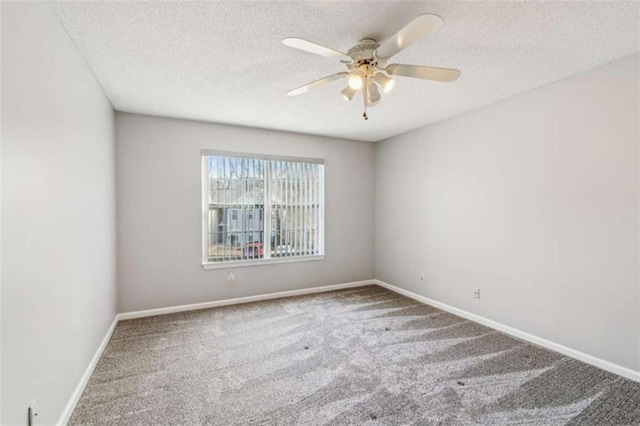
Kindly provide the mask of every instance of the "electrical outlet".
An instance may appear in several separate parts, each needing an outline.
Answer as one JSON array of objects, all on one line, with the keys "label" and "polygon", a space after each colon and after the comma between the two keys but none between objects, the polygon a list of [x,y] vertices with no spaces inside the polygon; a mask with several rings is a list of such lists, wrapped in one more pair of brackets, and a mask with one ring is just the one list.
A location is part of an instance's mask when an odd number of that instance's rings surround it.
[{"label": "electrical outlet", "polygon": [[227,277],[227,283],[230,285],[234,285],[235,283],[235,276],[233,272],[229,272],[229,273]]},{"label": "electrical outlet", "polygon": [[419,275],[419,281],[421,282],[425,282],[425,277],[424,273],[421,272]]},{"label": "electrical outlet", "polygon": [[478,288],[473,288],[473,298],[478,299],[480,299],[480,289]]},{"label": "electrical outlet", "polygon": [[35,418],[38,414],[36,410],[36,399],[35,399],[29,404],[28,409],[28,426],[34,426],[35,424]]}]

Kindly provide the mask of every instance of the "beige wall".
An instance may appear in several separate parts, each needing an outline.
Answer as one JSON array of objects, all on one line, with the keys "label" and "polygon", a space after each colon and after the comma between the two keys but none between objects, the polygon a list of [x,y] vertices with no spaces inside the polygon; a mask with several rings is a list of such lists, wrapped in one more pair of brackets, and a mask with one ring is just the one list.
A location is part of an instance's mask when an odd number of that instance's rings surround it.
[{"label": "beige wall", "polygon": [[[379,143],[376,148],[376,278],[631,369],[639,369],[638,214],[638,58],[637,54],[597,69]],[[481,300],[472,299],[472,287],[481,288]],[[426,283],[419,283],[419,272],[426,274]]]}]

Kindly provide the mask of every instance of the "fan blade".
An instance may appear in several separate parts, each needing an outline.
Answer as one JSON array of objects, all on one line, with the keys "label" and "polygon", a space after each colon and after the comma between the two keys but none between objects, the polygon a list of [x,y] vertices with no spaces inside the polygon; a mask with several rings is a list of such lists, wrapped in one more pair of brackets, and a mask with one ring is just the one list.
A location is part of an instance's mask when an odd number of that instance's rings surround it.
[{"label": "fan blade", "polygon": [[286,94],[289,96],[296,96],[305,93],[311,89],[317,87],[321,86],[336,80],[346,77],[350,73],[346,72],[342,72],[329,76],[325,77],[305,85],[290,91]]},{"label": "fan blade", "polygon": [[376,57],[382,59],[388,59],[417,41],[437,31],[443,25],[443,21],[439,16],[431,14],[424,14],[417,17],[394,35],[382,43],[375,52]]},{"label": "fan blade", "polygon": [[309,41],[298,38],[286,38],[281,41],[284,45],[304,51],[332,59],[336,59],[342,62],[349,63],[353,62],[353,59],[349,56],[341,52]]},{"label": "fan blade", "polygon": [[445,82],[451,82],[457,79],[461,74],[459,70],[453,69],[442,68],[422,66],[399,64],[392,64],[386,67],[387,73],[391,75],[408,77]]}]

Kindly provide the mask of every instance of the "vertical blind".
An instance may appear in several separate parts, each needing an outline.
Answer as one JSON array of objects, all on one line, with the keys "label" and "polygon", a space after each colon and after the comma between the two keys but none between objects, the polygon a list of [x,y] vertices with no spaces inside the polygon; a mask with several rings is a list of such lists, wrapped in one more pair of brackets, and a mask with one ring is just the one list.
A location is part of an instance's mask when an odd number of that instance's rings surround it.
[{"label": "vertical blind", "polygon": [[324,165],[322,160],[272,157],[251,157],[244,154],[232,154],[203,151],[203,159],[204,249],[203,262],[208,263],[241,262],[262,259],[271,259],[320,255],[324,253],[324,236],[323,232],[324,218]]}]

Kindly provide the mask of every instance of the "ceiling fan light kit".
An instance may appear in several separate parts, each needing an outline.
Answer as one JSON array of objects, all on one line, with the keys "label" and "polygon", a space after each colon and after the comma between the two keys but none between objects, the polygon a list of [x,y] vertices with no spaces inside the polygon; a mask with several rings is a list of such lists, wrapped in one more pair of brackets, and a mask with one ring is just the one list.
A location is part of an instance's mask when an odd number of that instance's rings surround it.
[{"label": "ceiling fan light kit", "polygon": [[393,88],[395,84],[395,80],[394,79],[387,76],[382,72],[377,72],[374,77],[374,79],[375,83],[379,85],[383,90],[384,93],[389,93]]},{"label": "ceiling fan light kit", "polygon": [[341,93],[343,97],[346,101],[351,101],[356,93],[356,90],[352,89],[351,86],[347,85],[348,86],[344,88]]},{"label": "ceiling fan light kit", "polygon": [[349,78],[348,85],[352,90],[357,91],[361,89],[363,85],[363,77],[361,72],[357,71],[356,70]]},{"label": "ceiling fan light kit", "polygon": [[443,82],[450,82],[456,80],[460,75],[460,71],[454,69],[398,64],[387,65],[388,60],[397,53],[405,49],[417,41],[435,32],[444,24],[439,16],[431,14],[424,14],[417,17],[395,34],[381,44],[372,39],[363,39],[345,53],[299,38],[287,38],[283,40],[283,44],[300,50],[340,61],[347,67],[348,71],[335,74],[315,81],[288,92],[288,96],[295,96],[306,92],[311,89],[348,76],[347,85],[341,92],[343,98],[348,101],[352,100],[357,93],[361,91],[364,107],[363,119],[368,120],[367,108],[377,105],[381,100],[380,88],[385,95],[392,90],[395,84],[394,75]]},{"label": "ceiling fan light kit", "polygon": [[370,79],[368,83],[368,105],[370,106],[374,106],[378,104],[380,102],[381,98],[380,92],[376,83],[371,79]]}]

